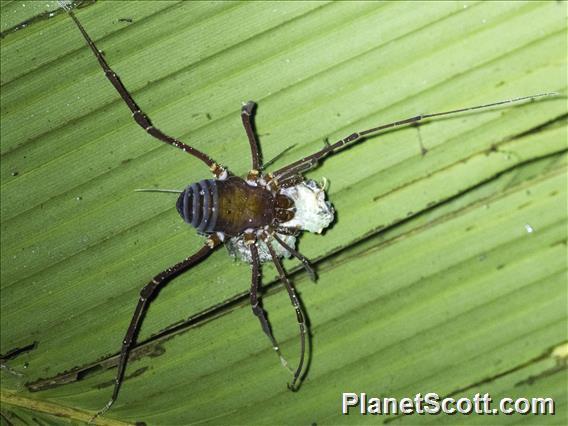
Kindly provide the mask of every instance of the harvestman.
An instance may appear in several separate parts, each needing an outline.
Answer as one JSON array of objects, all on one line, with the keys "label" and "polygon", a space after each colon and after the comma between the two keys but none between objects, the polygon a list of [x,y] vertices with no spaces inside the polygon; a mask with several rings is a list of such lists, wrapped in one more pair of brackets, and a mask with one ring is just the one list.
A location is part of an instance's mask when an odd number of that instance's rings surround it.
[{"label": "harvestman", "polygon": [[250,299],[252,310],[284,366],[288,366],[271,331],[263,309],[259,304],[260,264],[269,261],[273,262],[286,289],[297,316],[300,338],[300,359],[288,387],[293,391],[297,390],[304,364],[307,327],[301,305],[282,265],[281,258],[293,256],[299,260],[314,281],[315,274],[307,259],[295,249],[296,237],[304,230],[319,233],[333,221],[334,209],[325,199],[325,190],[313,181],[304,179],[302,174],[318,165],[324,158],[373,134],[386,129],[410,124],[429,118],[490,107],[555,94],[547,93],[522,97],[471,107],[416,116],[354,133],[332,144],[327,144],[318,151],[270,173],[264,173],[253,125],[254,102],[250,101],[243,105],[241,112],[242,122],[249,141],[252,159],[252,168],[244,179],[234,175],[201,151],[165,134],[154,126],[149,118],[139,107],[76,17],[67,2],[60,0],[60,5],[70,15],[96,57],[106,76],[128,106],[136,123],[152,136],[189,154],[203,162],[215,177],[191,184],[180,193],[176,206],[182,218],[207,238],[202,248],[192,255],[155,276],[141,291],[139,300],[122,344],[113,393],[105,407],[96,414],[94,418],[105,413],[117,399],[130,351],[150,301],[157,290],[174,278],[207,258],[213,251],[224,243],[233,255],[251,264],[252,272]]}]

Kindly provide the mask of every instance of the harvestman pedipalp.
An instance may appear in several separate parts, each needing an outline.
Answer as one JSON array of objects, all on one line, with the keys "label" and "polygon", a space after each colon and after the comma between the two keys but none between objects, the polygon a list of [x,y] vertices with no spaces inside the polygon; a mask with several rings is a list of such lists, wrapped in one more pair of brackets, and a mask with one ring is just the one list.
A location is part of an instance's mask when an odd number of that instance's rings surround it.
[{"label": "harvestman pedipalp", "polygon": [[318,165],[324,158],[371,135],[390,128],[408,125],[429,118],[486,108],[556,94],[548,93],[527,96],[442,112],[419,115],[354,133],[332,144],[327,144],[320,150],[270,173],[264,173],[257,139],[253,127],[254,102],[249,101],[241,109],[242,122],[248,138],[252,157],[252,167],[245,179],[236,176],[201,151],[165,134],[154,126],[149,118],[139,107],[76,17],[67,2],[60,1],[61,7],[67,11],[96,57],[106,76],[127,105],[135,122],[153,137],[182,150],[203,162],[213,174],[214,179],[206,179],[189,185],[180,193],[176,206],[181,217],[207,239],[202,248],[182,261],[156,275],[141,291],[139,300],[122,344],[113,393],[107,404],[94,417],[104,414],[117,399],[131,348],[151,299],[157,290],[179,275],[206,259],[215,249],[225,243],[233,255],[251,264],[252,268],[250,299],[252,310],[284,366],[289,367],[270,328],[264,311],[259,303],[260,264],[269,261],[273,262],[284,285],[297,316],[301,346],[299,362],[288,388],[296,390],[303,370],[307,328],[304,314],[294,289],[282,265],[281,258],[292,256],[300,261],[314,281],[315,274],[307,259],[295,249],[296,237],[304,230],[319,233],[333,221],[334,209],[325,199],[325,190],[313,181],[304,179],[302,174]]}]

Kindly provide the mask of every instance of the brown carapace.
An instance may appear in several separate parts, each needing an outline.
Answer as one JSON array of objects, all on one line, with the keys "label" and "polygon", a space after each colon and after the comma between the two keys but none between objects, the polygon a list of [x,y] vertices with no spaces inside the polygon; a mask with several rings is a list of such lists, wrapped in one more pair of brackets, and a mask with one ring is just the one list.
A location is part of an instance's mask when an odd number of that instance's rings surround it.
[{"label": "brown carapace", "polygon": [[[231,254],[251,264],[252,268],[250,299],[253,312],[258,318],[263,331],[269,338],[282,363],[293,375],[289,388],[295,391],[302,376],[306,343],[307,326],[301,305],[281,263],[281,257],[295,256],[315,281],[315,274],[307,259],[295,249],[296,236],[302,231],[320,232],[334,220],[334,209],[325,199],[324,188],[313,181],[304,179],[301,174],[316,166],[324,158],[371,135],[385,129],[407,125],[428,118],[485,108],[554,94],[548,93],[522,97],[444,112],[420,115],[354,133],[332,144],[327,144],[321,149],[271,173],[264,173],[252,122],[252,116],[255,104],[249,101],[242,107],[241,118],[249,141],[252,157],[252,168],[245,179],[235,176],[204,153],[164,133],[155,127],[145,113],[140,109],[117,75],[109,66],[103,56],[71,10],[70,3],[60,0],[61,7],[67,11],[96,57],[106,76],[129,108],[136,123],[152,136],[189,154],[203,162],[213,174],[213,178],[191,184],[178,196],[177,209],[182,218],[207,239],[199,251],[155,276],[141,291],[139,300],[122,344],[113,392],[109,402],[92,419],[106,412],[117,399],[130,351],[150,301],[157,290],[177,276],[191,268],[208,257],[210,253],[225,242]],[[272,333],[264,311],[259,304],[260,264],[266,261],[274,262],[297,316],[300,335],[300,356],[297,368],[293,370],[289,368]]]},{"label": "brown carapace", "polygon": [[227,237],[235,237],[243,233],[248,229],[264,229],[268,227],[276,227],[294,218],[295,209],[293,200],[283,194],[273,192],[262,186],[254,186],[237,176],[231,176],[224,180],[210,179],[191,184],[180,194],[176,206],[179,213],[186,223],[191,224],[199,233],[220,233]]}]

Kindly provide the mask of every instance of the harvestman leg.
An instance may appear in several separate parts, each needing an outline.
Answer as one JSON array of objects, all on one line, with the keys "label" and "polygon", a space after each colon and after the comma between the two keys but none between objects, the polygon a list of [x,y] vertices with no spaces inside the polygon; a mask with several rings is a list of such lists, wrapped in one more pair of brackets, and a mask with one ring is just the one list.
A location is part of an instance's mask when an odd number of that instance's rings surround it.
[{"label": "harvestman leg", "polygon": [[298,236],[302,230],[298,228],[288,227],[278,226],[280,227],[276,227],[276,231],[280,234],[282,234],[292,236]]},{"label": "harvestman leg", "polygon": [[275,233],[271,235],[282,247],[290,253],[296,258],[302,262],[304,268],[309,275],[311,280],[314,282],[318,279],[315,272],[311,266],[309,260],[304,256],[296,250],[290,246]]},{"label": "harvestman leg", "polygon": [[180,149],[204,162],[216,175],[220,175],[223,171],[221,167],[212,159],[207,155],[197,149],[185,144],[178,140],[165,134],[154,126],[149,118],[140,108],[136,103],[121,81],[118,75],[112,70],[99,50],[68,5],[61,2],[59,3],[69,14],[75,23],[93,52],[108,79],[118,92],[131,111],[135,122],[148,133],[161,141]]},{"label": "harvestman leg", "polygon": [[242,122],[246,132],[249,142],[251,150],[252,160],[252,171],[259,172],[262,166],[260,156],[259,145],[254,132],[253,126],[253,122],[254,110],[256,105],[253,101],[249,101],[241,108],[241,114]]},{"label": "harvestman leg", "polygon": [[281,188],[286,188],[294,186],[304,181],[304,179],[302,175],[298,174],[296,175],[290,175],[281,180],[278,181],[278,186]]},{"label": "harvestman leg", "polygon": [[522,97],[471,107],[464,108],[436,113],[424,114],[397,121],[354,133],[332,144],[327,144],[319,151],[281,168],[273,173],[274,178],[281,181],[291,176],[304,173],[314,167],[324,158],[336,152],[345,146],[353,144],[363,139],[369,135],[387,129],[406,125],[418,122],[424,119],[429,118],[485,108],[504,104],[517,102],[538,97],[555,95],[555,93],[544,93],[535,95]]},{"label": "harvestman leg", "polygon": [[252,261],[252,274],[250,294],[250,301],[253,313],[259,320],[263,331],[268,336],[275,351],[279,357],[282,364],[286,369],[291,370],[287,362],[281,353],[278,343],[273,335],[269,324],[266,318],[264,310],[259,304],[258,291],[260,283],[260,261],[257,248],[255,244],[251,244],[250,249]]},{"label": "harvestman leg", "polygon": [[274,264],[276,266],[279,276],[287,291],[291,302],[295,310],[299,327],[301,345],[300,360],[298,366],[294,374],[292,382],[288,384],[288,388],[293,391],[297,391],[298,387],[296,384],[301,375],[303,368],[305,353],[306,342],[307,326],[302,308],[294,289],[288,278],[280,260],[274,251],[269,241],[265,241],[268,248]]},{"label": "harvestman leg", "polygon": [[221,243],[218,239],[210,239],[201,249],[191,256],[155,276],[140,292],[140,297],[123,341],[118,364],[118,370],[112,396],[103,409],[94,416],[92,420],[108,411],[116,400],[122,383],[129,353],[138,331],[145,313],[148,307],[152,297],[158,289],[166,284],[174,278],[202,261],[210,255],[214,249],[218,247]]}]

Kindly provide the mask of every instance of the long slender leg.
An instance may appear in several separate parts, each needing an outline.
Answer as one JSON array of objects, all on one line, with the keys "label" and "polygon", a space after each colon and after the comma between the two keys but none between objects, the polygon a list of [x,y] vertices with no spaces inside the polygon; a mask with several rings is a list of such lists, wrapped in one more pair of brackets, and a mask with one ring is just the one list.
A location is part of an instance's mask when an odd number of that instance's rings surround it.
[{"label": "long slender leg", "polygon": [[279,274],[280,279],[284,285],[288,293],[291,303],[295,310],[300,332],[300,342],[301,346],[300,353],[300,358],[298,366],[294,374],[292,382],[288,386],[291,391],[296,391],[298,388],[296,383],[301,376],[304,362],[306,343],[307,325],[305,320],[305,316],[302,310],[301,306],[294,289],[287,277],[284,269],[272,246],[267,241],[267,246],[269,250],[270,254]]},{"label": "long slender leg", "polygon": [[294,148],[297,144],[292,144],[286,148],[276,155],[271,159],[270,160],[263,163],[262,168],[264,170],[265,170],[271,165],[279,159],[289,151]]},{"label": "long slender leg", "polygon": [[256,138],[252,122],[254,113],[254,109],[256,105],[253,101],[249,101],[243,106],[241,110],[241,114],[242,122],[246,132],[249,142],[251,151],[252,159],[252,170],[258,172],[262,167],[258,142]]},{"label": "long slender leg", "polygon": [[268,336],[275,351],[279,357],[282,364],[286,369],[291,370],[287,362],[281,353],[279,345],[272,332],[263,309],[259,304],[258,291],[260,283],[260,262],[257,248],[255,244],[251,244],[250,247],[252,262],[252,274],[250,294],[250,301],[253,313],[259,320],[263,331]]},{"label": "long slender leg", "polygon": [[131,111],[133,117],[137,124],[143,128],[148,133],[159,140],[178,148],[204,162],[215,174],[220,175],[223,169],[213,160],[209,156],[195,148],[185,144],[178,140],[165,134],[154,126],[149,118],[140,108],[136,103],[118,76],[110,67],[101,53],[98,49],[69,6],[60,2],[60,5],[68,12],[80,31],[96,57],[106,76],[118,92]]},{"label": "long slender leg", "polygon": [[301,230],[298,228],[293,228],[280,226],[276,228],[276,232],[278,232],[280,234],[288,235],[293,236],[297,236],[300,234]]},{"label": "long slender leg", "polygon": [[295,257],[302,262],[304,268],[309,275],[311,280],[315,282],[317,279],[316,273],[311,266],[309,260],[304,256],[296,250],[290,246],[275,233],[271,235],[281,246],[289,252]]},{"label": "long slender leg", "polygon": [[123,341],[118,364],[118,371],[116,377],[112,396],[103,409],[94,416],[92,420],[108,411],[117,398],[124,375],[125,368],[127,363],[130,350],[141,324],[142,320],[151,300],[157,289],[165,285],[174,278],[202,261],[210,255],[213,250],[222,243],[217,239],[212,238],[196,253],[177,264],[156,275],[148,284],[144,286],[140,293],[140,297]]},{"label": "long slender leg", "polygon": [[278,181],[278,186],[281,188],[286,188],[294,186],[304,181],[304,177],[302,175],[298,174],[288,174],[288,176],[283,179]]},{"label": "long slender leg", "polygon": [[336,152],[347,145],[351,145],[363,139],[369,135],[387,129],[406,125],[420,121],[424,119],[474,110],[481,109],[504,104],[517,102],[544,96],[553,96],[557,93],[544,93],[535,95],[515,98],[477,106],[463,108],[442,112],[425,114],[393,122],[369,129],[353,133],[331,145],[327,144],[320,151],[305,157],[279,169],[271,174],[279,181],[288,176],[295,174],[301,174],[314,167],[325,157]]}]

